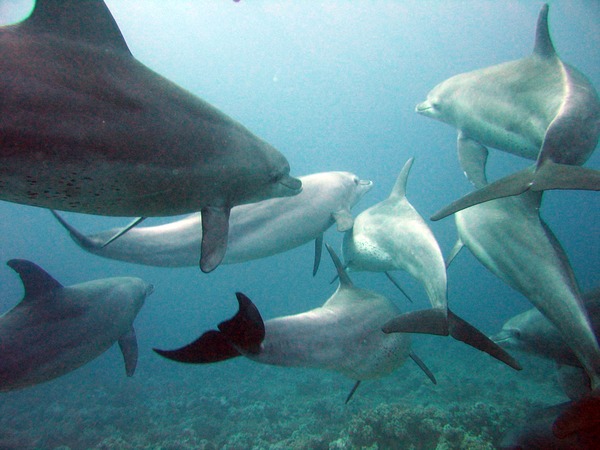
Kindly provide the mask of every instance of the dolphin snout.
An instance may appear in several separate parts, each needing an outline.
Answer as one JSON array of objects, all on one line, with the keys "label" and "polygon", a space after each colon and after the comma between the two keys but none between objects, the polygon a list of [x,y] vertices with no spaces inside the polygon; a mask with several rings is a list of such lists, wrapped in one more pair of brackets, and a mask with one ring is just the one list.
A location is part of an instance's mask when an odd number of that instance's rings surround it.
[{"label": "dolphin snout", "polygon": [[418,103],[415,108],[415,111],[418,113],[422,113],[433,108],[432,104],[428,101],[423,101],[425,102]]}]

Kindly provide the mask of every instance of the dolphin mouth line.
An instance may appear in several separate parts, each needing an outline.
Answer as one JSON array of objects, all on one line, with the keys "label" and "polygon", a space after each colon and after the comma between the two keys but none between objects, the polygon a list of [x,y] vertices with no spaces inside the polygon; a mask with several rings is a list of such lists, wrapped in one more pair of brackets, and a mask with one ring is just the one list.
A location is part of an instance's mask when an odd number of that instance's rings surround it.
[{"label": "dolphin mouth line", "polygon": [[288,176],[281,178],[278,183],[282,186],[297,194],[301,192],[303,188],[302,186],[302,182],[298,179],[294,177]]},{"label": "dolphin mouth line", "polygon": [[419,113],[429,110],[433,108],[433,107],[429,104],[420,103],[415,106],[415,110],[418,114]]}]

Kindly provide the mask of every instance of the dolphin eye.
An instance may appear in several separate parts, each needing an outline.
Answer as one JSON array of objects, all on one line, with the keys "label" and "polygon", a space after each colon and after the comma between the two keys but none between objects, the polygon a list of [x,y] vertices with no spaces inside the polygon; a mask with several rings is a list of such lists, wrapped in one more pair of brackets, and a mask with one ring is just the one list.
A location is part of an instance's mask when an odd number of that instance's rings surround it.
[{"label": "dolphin eye", "polygon": [[358,177],[354,177],[353,180],[355,184],[355,185],[359,185],[360,181]]}]

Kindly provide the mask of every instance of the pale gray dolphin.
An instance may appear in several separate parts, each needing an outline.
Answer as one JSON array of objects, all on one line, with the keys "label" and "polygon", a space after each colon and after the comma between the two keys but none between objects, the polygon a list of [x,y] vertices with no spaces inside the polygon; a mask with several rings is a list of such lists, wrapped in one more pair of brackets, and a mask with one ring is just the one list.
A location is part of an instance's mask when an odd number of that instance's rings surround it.
[{"label": "pale gray dolphin", "polygon": [[123,354],[127,376],[132,376],[136,368],[138,353],[136,336],[133,327],[133,321],[153,287],[139,278],[123,277],[101,279],[65,287],[38,266],[26,260],[12,259],[7,264],[20,275],[24,286],[24,296],[20,303],[0,317],[0,391],[9,391],[45,382],[63,375],[91,361],[118,342]]},{"label": "pale gray dolphin", "polygon": [[432,216],[432,220],[437,220],[464,208],[496,198],[520,194],[526,190],[567,189],[600,190],[600,171],[578,167],[585,163],[596,147],[600,134],[600,102],[597,92],[586,77],[576,69],[560,60],[551,41],[547,23],[548,5],[543,5],[538,20],[533,54],[525,58],[454,76],[436,86],[428,95],[427,100],[415,106],[418,113],[449,124],[457,128],[459,133],[458,146],[474,142],[536,161],[535,165],[495,182],[456,201]]},{"label": "pale gray dolphin", "polygon": [[220,361],[241,355],[260,363],[290,367],[307,367],[337,371],[358,382],[346,400],[348,401],[361,380],[381,377],[389,374],[404,363],[409,355],[421,367],[435,384],[434,376],[410,350],[410,336],[403,334],[384,334],[380,327],[389,317],[400,313],[398,307],[387,298],[373,292],[355,287],[329,245],[328,249],[334,261],[340,280],[337,290],[321,307],[299,314],[271,319],[263,323],[261,316],[254,304],[242,293],[236,293],[240,311],[232,318],[218,325],[219,331],[211,330],[204,333],[196,341],[176,350],[155,350],[158,354],[175,361],[189,363],[207,363]]},{"label": "pale gray dolphin", "polygon": [[[468,208],[457,213],[455,218],[459,239],[448,258],[448,265],[464,245],[487,268],[506,283],[526,297],[533,305],[557,327],[564,339],[573,350],[590,377],[594,388],[600,387],[600,350],[585,309],[576,279],[564,250],[550,229],[540,217],[539,212],[542,193],[527,191],[520,195],[498,199]],[[463,146],[460,160],[466,175],[477,189],[486,185],[485,168],[488,150],[479,145]]]},{"label": "pale gray dolphin", "polygon": [[[235,207],[231,210],[228,246],[222,264],[233,264],[269,256],[289,250],[313,240],[317,242],[314,270],[318,265],[323,233],[335,222],[339,231],[345,231],[352,227],[353,219],[350,210],[372,186],[372,181],[360,179],[350,172],[325,172],[300,177],[303,188],[301,193],[292,197],[277,198]],[[196,265],[201,236],[198,232],[201,222],[201,213],[196,213],[171,223],[149,227],[140,227],[133,229],[108,246],[102,245],[119,231],[114,229],[87,236],[83,235],[58,216],[59,221],[65,226],[76,243],[85,250],[103,257],[154,266],[177,267]]]},{"label": "pale gray dolphin", "polygon": [[497,345],[492,342],[480,332],[448,310],[446,269],[443,256],[436,239],[429,227],[406,197],[406,184],[413,161],[411,157],[404,165],[388,198],[360,213],[355,219],[353,228],[345,233],[343,244],[343,253],[346,266],[349,270],[383,272],[401,269],[406,271],[422,283],[434,310],[412,312],[397,317],[385,323],[384,332],[425,332],[446,335],[450,334],[455,338],[486,352],[515,368],[519,368],[518,363]]},{"label": "pale gray dolphin", "polygon": [[233,206],[274,197],[295,195],[301,191],[301,181],[289,176],[289,164],[281,153],[212,106],[144,66],[132,56],[109,10],[101,0],[38,0],[30,17],[21,23],[0,28],[0,136],[0,200],[61,210],[112,216],[168,216],[203,210],[202,271],[210,271],[219,264],[226,250],[229,212]]}]

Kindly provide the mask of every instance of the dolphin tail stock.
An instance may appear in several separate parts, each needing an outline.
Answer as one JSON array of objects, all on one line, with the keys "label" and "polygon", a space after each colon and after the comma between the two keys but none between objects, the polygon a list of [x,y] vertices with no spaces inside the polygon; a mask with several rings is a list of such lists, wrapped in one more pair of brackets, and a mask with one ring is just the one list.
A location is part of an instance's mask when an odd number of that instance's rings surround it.
[{"label": "dolphin tail stock", "polygon": [[255,354],[259,353],[261,344],[265,336],[264,322],[258,310],[251,300],[241,292],[236,292],[239,308],[238,312],[230,319],[220,323],[217,330],[210,330],[202,334],[198,339],[187,345],[175,350],[162,350],[154,348],[155,352],[164,357],[179,362],[197,364],[218,362],[249,353]]},{"label": "dolphin tail stock", "polygon": [[565,439],[574,435],[583,434],[592,432],[597,437],[600,426],[600,390],[595,390],[589,395],[578,401],[571,402],[567,408],[559,414],[552,426],[552,431],[555,436],[560,439]]},{"label": "dolphin tail stock", "polygon": [[596,191],[600,190],[600,171],[580,166],[556,163],[548,159],[543,159],[534,165],[500,179],[453,202],[430,217],[432,221],[436,221],[469,207],[495,199],[517,195],[529,190],[537,192],[548,190],[589,190]]},{"label": "dolphin tail stock", "polygon": [[448,309],[434,308],[433,309],[414,311],[397,316],[384,324],[382,331],[386,333],[400,332],[405,333],[415,333],[430,334],[442,336],[450,336],[488,354],[516,370],[521,370],[520,364],[509,354],[497,344],[492,341],[483,333]]}]

